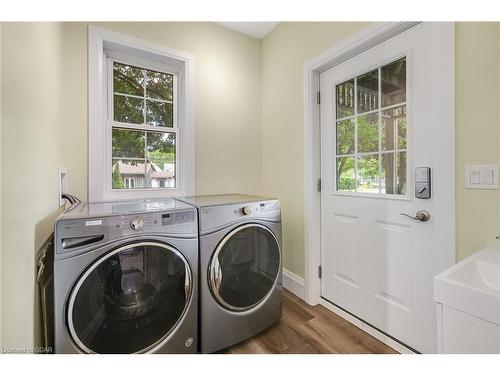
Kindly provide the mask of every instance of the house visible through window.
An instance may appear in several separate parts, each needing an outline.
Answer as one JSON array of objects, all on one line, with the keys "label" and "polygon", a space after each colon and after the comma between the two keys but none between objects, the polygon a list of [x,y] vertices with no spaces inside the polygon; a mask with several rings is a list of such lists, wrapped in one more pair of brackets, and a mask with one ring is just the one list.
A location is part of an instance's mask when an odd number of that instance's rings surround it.
[{"label": "house visible through window", "polygon": [[130,177],[124,177],[124,182],[125,188],[134,188],[135,186],[135,179]]},{"label": "house visible through window", "polygon": [[341,192],[348,192],[402,195],[407,195],[407,122],[406,99],[406,57],[398,60],[336,85],[336,191]]},{"label": "house visible through window", "polygon": [[177,128],[176,104],[177,80],[175,74],[164,71],[159,71],[118,61],[114,59],[109,59],[111,78],[108,82],[110,86],[108,92],[110,96],[108,100],[110,112],[108,116],[110,120],[112,140],[111,145],[112,164],[111,173],[112,189],[137,189],[176,188],[176,182]]}]

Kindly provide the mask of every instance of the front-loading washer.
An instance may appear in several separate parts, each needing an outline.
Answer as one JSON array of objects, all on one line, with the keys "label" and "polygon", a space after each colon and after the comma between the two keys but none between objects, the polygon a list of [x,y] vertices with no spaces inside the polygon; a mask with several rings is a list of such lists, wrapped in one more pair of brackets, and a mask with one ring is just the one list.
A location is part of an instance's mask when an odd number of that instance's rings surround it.
[{"label": "front-loading washer", "polygon": [[148,199],[142,200],[87,204],[81,203],[66,212],[56,220],[54,242],[54,337],[55,353],[196,353],[198,332],[198,241],[197,212],[193,207],[173,199]]},{"label": "front-loading washer", "polygon": [[184,201],[198,208],[200,253],[200,349],[202,353],[209,353],[221,350],[253,336],[279,321],[282,315],[282,278],[281,225],[280,202],[275,199],[243,195],[216,195],[180,198]]}]

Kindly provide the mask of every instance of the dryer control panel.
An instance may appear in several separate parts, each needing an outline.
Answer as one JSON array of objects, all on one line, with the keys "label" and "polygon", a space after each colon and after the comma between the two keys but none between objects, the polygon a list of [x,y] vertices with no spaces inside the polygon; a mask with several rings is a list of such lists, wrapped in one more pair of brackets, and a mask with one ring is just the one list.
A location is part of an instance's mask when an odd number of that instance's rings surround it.
[{"label": "dryer control panel", "polygon": [[200,208],[200,233],[210,232],[236,222],[242,221],[261,220],[265,220],[275,222],[281,222],[280,205],[279,200],[269,200],[265,201],[213,206],[203,207]]}]

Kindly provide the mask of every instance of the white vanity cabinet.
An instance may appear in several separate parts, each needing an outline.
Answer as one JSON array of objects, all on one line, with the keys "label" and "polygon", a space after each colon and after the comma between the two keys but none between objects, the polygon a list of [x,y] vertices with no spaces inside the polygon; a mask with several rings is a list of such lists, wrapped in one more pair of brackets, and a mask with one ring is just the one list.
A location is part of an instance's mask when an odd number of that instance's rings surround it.
[{"label": "white vanity cabinet", "polygon": [[500,244],[497,240],[491,247],[485,248],[451,267],[434,278],[434,299],[436,303],[438,348],[438,353],[476,353],[487,354],[491,353],[500,354]]}]

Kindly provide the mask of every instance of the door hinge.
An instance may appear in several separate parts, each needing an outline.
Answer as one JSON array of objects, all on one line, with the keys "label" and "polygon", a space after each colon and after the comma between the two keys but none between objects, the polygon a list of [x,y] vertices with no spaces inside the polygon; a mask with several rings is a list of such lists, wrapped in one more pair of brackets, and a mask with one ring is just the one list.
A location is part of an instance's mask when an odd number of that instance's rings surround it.
[{"label": "door hinge", "polygon": [[321,192],[321,187],[322,187],[321,183],[321,179],[322,178],[318,179],[317,184],[317,191],[320,192]]},{"label": "door hinge", "polygon": [[317,97],[316,95],[317,103],[318,104],[320,104],[320,91],[317,91]]},{"label": "door hinge", "polygon": [[318,278],[322,279],[320,278],[322,278],[322,267],[320,264],[318,267]]}]

